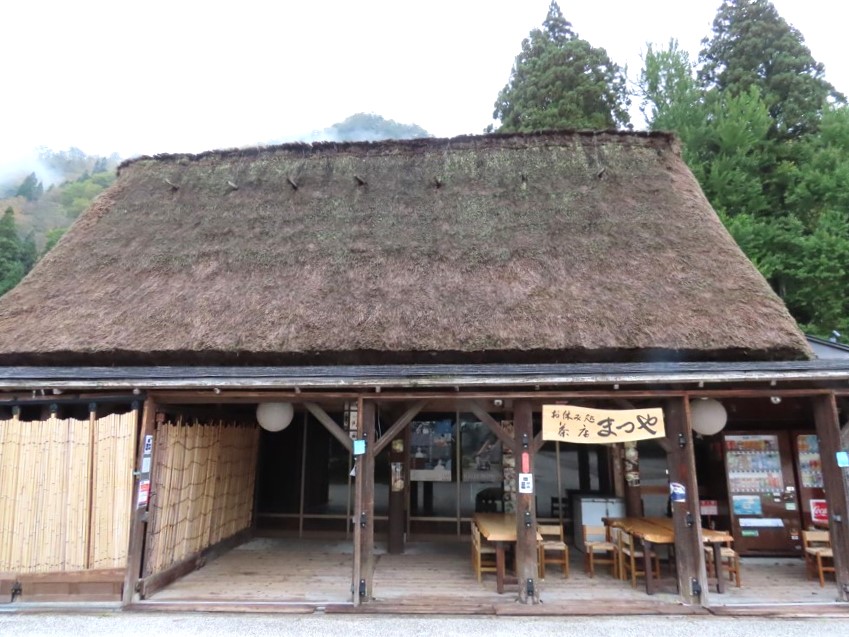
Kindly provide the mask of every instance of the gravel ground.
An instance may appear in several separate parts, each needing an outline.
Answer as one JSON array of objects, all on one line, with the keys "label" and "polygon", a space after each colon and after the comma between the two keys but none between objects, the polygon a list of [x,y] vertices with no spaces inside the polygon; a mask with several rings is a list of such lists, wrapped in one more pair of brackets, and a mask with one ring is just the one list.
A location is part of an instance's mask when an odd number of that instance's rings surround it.
[{"label": "gravel ground", "polygon": [[656,635],[667,637],[703,637],[707,629],[721,637],[812,637],[843,636],[849,634],[849,619],[808,618],[804,619],[783,619],[667,616],[546,618],[492,617],[333,615],[284,615],[195,613],[111,612],[92,614],[76,613],[0,613],[0,634],[18,637],[34,635],[56,636],[63,635],[134,635],[174,637],[188,635],[294,635],[329,637],[338,635],[348,637],[387,635],[402,635],[450,637],[456,635],[490,637],[530,634],[534,637],[549,635],[576,637],[650,637]]}]

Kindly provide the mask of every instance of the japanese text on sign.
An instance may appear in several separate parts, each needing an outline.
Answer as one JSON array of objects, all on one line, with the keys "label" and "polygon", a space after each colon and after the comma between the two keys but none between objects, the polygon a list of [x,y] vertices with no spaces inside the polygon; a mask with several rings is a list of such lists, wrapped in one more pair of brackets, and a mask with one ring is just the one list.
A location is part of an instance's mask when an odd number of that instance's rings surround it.
[{"label": "japanese text on sign", "polygon": [[578,407],[567,405],[543,405],[543,439],[588,444],[604,444],[660,438],[665,437],[663,410],[659,408],[652,408],[629,410],[607,410]]}]

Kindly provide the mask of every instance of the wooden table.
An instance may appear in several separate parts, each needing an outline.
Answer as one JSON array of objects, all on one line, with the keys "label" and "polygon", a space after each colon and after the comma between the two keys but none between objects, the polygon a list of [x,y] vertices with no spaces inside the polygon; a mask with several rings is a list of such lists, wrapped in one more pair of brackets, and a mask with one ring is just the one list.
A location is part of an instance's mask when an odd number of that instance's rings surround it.
[{"label": "wooden table", "polygon": [[[650,595],[654,594],[654,581],[651,565],[651,553],[653,544],[674,544],[675,533],[673,519],[664,517],[628,517],[624,518],[602,518],[605,524],[628,533],[642,541],[645,565],[646,593]],[[702,528],[703,541],[712,545],[714,553],[714,564],[721,565],[721,547],[723,543],[734,540],[728,532]],[[725,593],[725,580],[721,573],[721,569],[717,565],[717,593]]]},{"label": "wooden table", "polygon": [[[509,545],[517,542],[517,522],[515,513],[475,513],[473,523],[477,525],[482,536],[488,541],[495,545],[496,553],[496,566],[497,590],[499,594],[504,592],[506,565],[505,549]],[[541,536],[537,535],[537,539],[541,541]]]}]

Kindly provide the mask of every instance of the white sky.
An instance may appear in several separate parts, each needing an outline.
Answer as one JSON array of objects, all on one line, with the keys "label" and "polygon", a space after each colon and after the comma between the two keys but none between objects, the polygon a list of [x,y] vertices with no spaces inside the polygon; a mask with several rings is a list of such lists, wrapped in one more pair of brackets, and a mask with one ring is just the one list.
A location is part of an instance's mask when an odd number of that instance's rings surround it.
[{"label": "white sky", "polygon": [[[496,95],[506,82],[523,38],[544,20],[550,0],[230,0],[226,2],[177,0],[5,0],[0,3],[0,54],[4,94],[0,101],[0,164],[42,145],[61,151],[75,145],[91,155],[118,152],[122,157],[163,152],[192,152],[296,138],[325,128],[357,112],[372,112],[403,123],[416,123],[438,137],[480,132],[490,121]],[[695,58],[721,0],[560,0],[561,10],[580,36],[606,49],[615,62],[628,65],[631,78],[638,74],[646,41],[664,44],[673,36]],[[844,52],[849,9],[839,0],[773,0],[780,14],[801,31],[815,58],[826,65],[826,78],[849,95],[849,63]]]}]

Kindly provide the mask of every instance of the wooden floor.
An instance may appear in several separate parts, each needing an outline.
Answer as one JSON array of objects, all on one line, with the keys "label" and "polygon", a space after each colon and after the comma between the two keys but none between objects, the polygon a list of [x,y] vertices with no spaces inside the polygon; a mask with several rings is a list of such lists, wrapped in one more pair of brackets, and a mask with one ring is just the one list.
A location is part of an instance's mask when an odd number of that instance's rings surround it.
[{"label": "wooden floor", "polygon": [[[436,608],[442,612],[496,614],[603,614],[708,612],[704,608],[683,606],[676,591],[675,577],[664,568],[658,594],[648,597],[640,579],[637,588],[611,577],[608,569],[591,578],[583,572],[583,554],[571,549],[571,576],[565,580],[557,569],[549,567],[546,579],[540,583],[542,605],[527,606],[517,603],[518,588],[514,585],[500,595],[496,592],[494,575],[486,575],[480,584],[472,573],[467,542],[409,542],[405,555],[391,555],[377,551],[372,601],[366,605],[373,612],[429,612]],[[274,607],[303,611],[350,612],[355,610],[351,605],[352,546],[350,542],[275,538],[254,538],[151,596],[150,603],[158,607],[260,610]],[[837,590],[833,580],[822,589],[817,581],[807,581],[802,559],[742,558],[742,588],[729,584],[725,595],[716,594],[713,581],[708,603],[720,612],[752,614],[765,607],[834,607],[840,615],[849,609],[849,604],[836,604]]]}]

